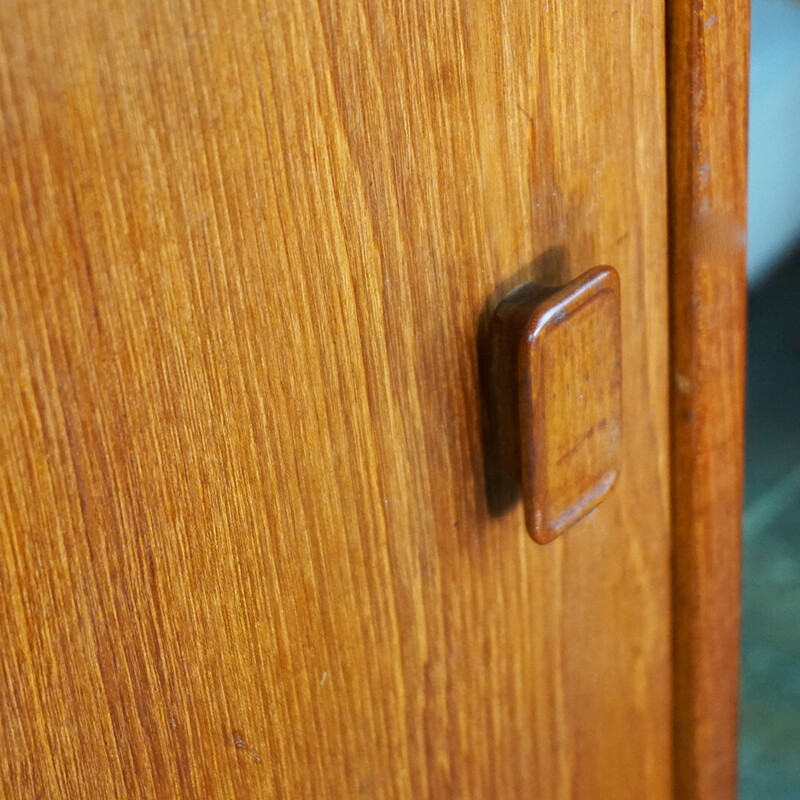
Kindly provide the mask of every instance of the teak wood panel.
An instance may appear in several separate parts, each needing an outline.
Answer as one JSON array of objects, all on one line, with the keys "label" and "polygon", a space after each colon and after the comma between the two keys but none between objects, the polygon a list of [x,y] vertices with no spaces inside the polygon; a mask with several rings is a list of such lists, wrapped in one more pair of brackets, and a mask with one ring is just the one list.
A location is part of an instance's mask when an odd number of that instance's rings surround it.
[{"label": "teak wood panel", "polygon": [[[3,797],[409,797],[666,798],[671,792],[671,719],[664,7],[660,2],[322,2],[30,0],[0,4],[0,641],[0,777]],[[486,504],[476,350],[479,322],[492,302],[526,279],[563,283],[597,263],[614,263],[621,278],[624,393],[620,476],[608,501],[552,544],[539,547],[526,535],[521,507],[494,518]]]}]

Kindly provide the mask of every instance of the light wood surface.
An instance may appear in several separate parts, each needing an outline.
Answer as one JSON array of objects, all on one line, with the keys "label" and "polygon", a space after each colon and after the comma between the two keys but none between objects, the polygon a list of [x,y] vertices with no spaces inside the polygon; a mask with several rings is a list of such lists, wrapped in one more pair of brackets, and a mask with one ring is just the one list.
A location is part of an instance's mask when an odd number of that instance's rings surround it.
[{"label": "light wood surface", "polygon": [[[667,798],[671,791],[671,724],[665,62],[664,8],[660,2],[326,2],[28,0],[0,4],[0,734],[2,797]],[[621,279],[624,393],[621,467],[617,488],[595,512],[545,548],[528,539],[520,507],[493,518],[486,503],[478,385],[477,332],[482,314],[512,286],[534,278],[562,283],[597,263],[614,263]]]},{"label": "light wood surface", "polygon": [[668,9],[670,40],[669,65],[669,112],[671,293],[673,536],[676,796],[689,800],[728,800],[736,796],[740,586],[746,284],[745,253],[749,15],[749,0],[669,0]]}]

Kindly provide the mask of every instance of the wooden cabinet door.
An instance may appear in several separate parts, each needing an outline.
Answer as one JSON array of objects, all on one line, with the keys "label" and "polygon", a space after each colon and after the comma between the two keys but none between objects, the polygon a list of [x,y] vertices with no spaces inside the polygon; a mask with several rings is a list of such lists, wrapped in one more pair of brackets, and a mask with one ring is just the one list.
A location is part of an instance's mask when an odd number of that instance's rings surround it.
[{"label": "wooden cabinet door", "polygon": [[[302,798],[667,798],[671,792],[670,566],[665,8],[660,0],[613,2],[274,0],[80,1],[32,0],[0,4],[0,748],[3,797]],[[529,279],[563,283],[599,263],[615,266],[621,282],[622,438],[618,484],[598,509],[547,546],[528,538],[520,506],[493,517],[486,500],[477,353],[481,317],[510,287]]]}]

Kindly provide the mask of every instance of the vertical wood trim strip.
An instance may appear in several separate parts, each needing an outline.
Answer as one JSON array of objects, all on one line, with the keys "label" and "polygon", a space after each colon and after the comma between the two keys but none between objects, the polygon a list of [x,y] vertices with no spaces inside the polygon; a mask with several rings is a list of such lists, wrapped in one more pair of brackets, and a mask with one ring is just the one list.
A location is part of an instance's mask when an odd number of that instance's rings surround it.
[{"label": "vertical wood trim strip", "polygon": [[671,341],[672,398],[673,598],[675,796],[687,800],[735,798],[739,662],[740,586],[746,280],[745,254],[749,0],[667,0]]}]

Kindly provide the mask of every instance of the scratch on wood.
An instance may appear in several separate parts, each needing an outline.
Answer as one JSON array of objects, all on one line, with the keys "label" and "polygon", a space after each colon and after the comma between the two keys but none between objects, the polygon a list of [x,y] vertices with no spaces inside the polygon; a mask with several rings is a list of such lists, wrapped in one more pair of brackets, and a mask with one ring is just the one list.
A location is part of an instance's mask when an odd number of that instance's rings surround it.
[{"label": "scratch on wood", "polygon": [[235,749],[244,751],[249,754],[254,763],[260,763],[261,759],[257,751],[249,745],[238,731],[233,730],[228,738],[229,743],[233,745]]}]

